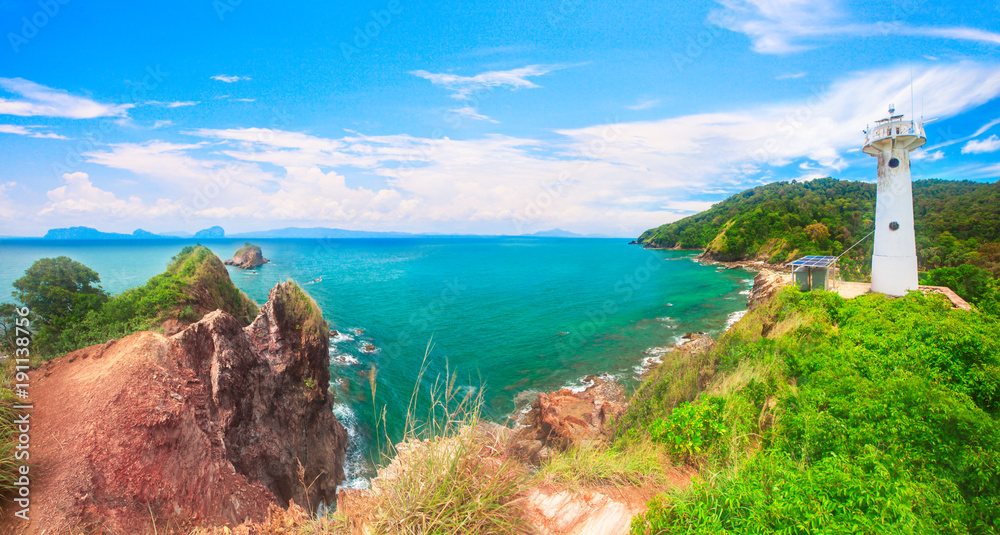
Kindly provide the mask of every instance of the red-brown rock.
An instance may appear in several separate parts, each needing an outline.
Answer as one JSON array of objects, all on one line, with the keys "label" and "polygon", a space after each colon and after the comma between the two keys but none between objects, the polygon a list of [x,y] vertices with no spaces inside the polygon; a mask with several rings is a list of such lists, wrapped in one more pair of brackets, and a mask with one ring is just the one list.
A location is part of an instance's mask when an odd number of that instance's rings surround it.
[{"label": "red-brown rock", "polygon": [[[316,307],[292,282],[276,285],[257,319],[245,329],[230,314],[216,310],[172,337],[144,331],[114,342],[85,348],[52,361],[32,373],[32,506],[30,523],[6,516],[0,533],[152,533],[153,521],[160,532],[188,532],[191,527],[264,520],[271,504],[287,506],[290,500],[315,507],[321,499],[331,504],[337,483],[343,479],[343,456],[347,443],[346,432],[333,415],[328,383],[326,325],[314,326],[316,309],[303,309],[303,297],[311,307]],[[305,472],[299,477],[299,462]]]},{"label": "red-brown rock", "polygon": [[589,377],[594,384],[578,394],[566,388],[550,393],[540,393],[525,419],[527,428],[518,434],[518,442],[533,441],[541,441],[548,446],[563,448],[604,440],[611,432],[611,421],[623,414],[626,407],[623,387],[616,382],[595,377]]}]

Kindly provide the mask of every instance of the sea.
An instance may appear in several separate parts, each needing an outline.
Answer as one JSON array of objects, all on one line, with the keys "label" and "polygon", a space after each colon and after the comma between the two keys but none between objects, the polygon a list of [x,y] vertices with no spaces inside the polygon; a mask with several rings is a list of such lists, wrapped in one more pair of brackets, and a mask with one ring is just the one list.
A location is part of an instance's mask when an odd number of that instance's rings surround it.
[{"label": "sea", "polygon": [[[336,415],[349,431],[346,487],[366,487],[387,443],[400,440],[415,390],[415,414],[426,414],[433,385],[453,382],[457,398],[483,396],[482,416],[504,424],[528,407],[537,392],[586,387],[590,376],[611,376],[633,391],[643,374],[688,332],[721,333],[744,313],[753,276],[750,272],[697,263],[691,251],[647,250],[621,239],[509,237],[429,237],[425,238],[333,239],[254,239],[271,262],[251,271],[228,267],[233,283],[261,305],[276,282],[292,279],[317,301],[331,327],[329,360]],[[56,240],[0,240],[0,301],[9,301],[13,283],[36,259],[65,255],[99,272],[103,289],[113,294],[142,284],[163,270],[171,258],[192,241],[147,240],[55,241]],[[230,258],[245,240],[201,241],[221,258]],[[423,367],[424,371],[418,390],[417,379]]]}]

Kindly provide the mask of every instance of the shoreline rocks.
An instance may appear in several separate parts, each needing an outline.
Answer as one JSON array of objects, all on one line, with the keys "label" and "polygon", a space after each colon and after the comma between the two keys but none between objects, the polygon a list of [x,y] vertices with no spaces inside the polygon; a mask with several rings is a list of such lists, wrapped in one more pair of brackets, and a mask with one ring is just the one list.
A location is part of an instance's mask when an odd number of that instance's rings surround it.
[{"label": "shoreline rocks", "polygon": [[547,448],[565,449],[570,447],[587,445],[606,440],[612,433],[611,423],[624,413],[627,406],[624,388],[615,381],[592,376],[585,379],[594,383],[579,393],[565,388],[554,392],[540,393],[523,420],[525,427],[519,430],[513,442],[515,451],[522,459],[534,463],[545,457]]}]

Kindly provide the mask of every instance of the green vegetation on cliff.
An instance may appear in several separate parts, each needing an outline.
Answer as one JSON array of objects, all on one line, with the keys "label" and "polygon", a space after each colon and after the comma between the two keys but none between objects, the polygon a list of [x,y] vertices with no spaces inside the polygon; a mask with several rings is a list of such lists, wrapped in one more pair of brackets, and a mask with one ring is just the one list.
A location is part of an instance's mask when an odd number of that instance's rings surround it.
[{"label": "green vegetation on cliff", "polygon": [[[758,259],[778,263],[808,254],[839,255],[874,229],[875,184],[825,178],[806,182],[780,182],[754,188],[732,196],[701,213],[644,232],[639,238],[640,243],[651,247],[705,249],[709,256],[718,260]],[[918,256],[922,268],[926,270],[971,263],[1000,274],[1000,182],[989,184],[966,181],[935,180],[919,180],[913,183],[914,208]],[[853,276],[864,276],[868,271],[872,243],[869,238],[847,254],[841,262],[843,270]]]},{"label": "green vegetation on cliff", "polygon": [[952,310],[944,298],[915,293],[897,300],[871,294],[847,301],[829,292],[802,293],[790,287],[735,325],[712,351],[689,361],[668,361],[636,394],[621,426],[623,436],[643,435],[662,445],[677,461],[695,464],[703,475],[687,489],[668,493],[653,501],[648,512],[634,521],[634,533],[996,533],[1000,516],[1000,345],[1000,319],[973,311]]},{"label": "green vegetation on cliff", "polygon": [[[21,288],[31,288],[38,272],[51,272],[48,268],[53,261],[65,266],[73,266],[57,259],[40,259],[15,284],[15,297],[31,308],[43,321],[34,341],[34,353],[47,359],[77,349],[144,330],[162,331],[164,323],[172,320],[182,324],[196,321],[210,311],[221,309],[233,315],[245,326],[257,316],[258,306],[233,284],[221,260],[207,248],[199,245],[185,247],[170,262],[165,272],[151,278],[145,285],[129,289],[109,298],[103,292],[97,293],[88,290],[90,283],[99,282],[98,275],[84,265],[65,259],[79,268],[57,270],[61,280],[79,272],[90,282],[83,290],[74,293],[72,288],[58,294],[57,321],[45,322],[41,314],[53,307],[36,307],[35,300]],[[73,306],[78,301],[92,306],[85,308]],[[49,281],[43,288],[56,284]],[[41,304],[51,305],[52,299]],[[74,275],[73,280],[81,278]]]}]

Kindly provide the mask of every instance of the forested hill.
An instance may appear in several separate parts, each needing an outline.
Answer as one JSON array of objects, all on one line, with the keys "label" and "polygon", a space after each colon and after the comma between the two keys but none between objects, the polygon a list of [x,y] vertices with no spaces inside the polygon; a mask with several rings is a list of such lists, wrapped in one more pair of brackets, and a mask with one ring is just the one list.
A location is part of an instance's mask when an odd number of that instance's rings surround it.
[{"label": "forested hill", "polygon": [[[780,182],[754,188],[732,196],[701,213],[643,232],[638,241],[646,247],[704,249],[709,257],[719,260],[761,259],[778,264],[806,254],[838,255],[873,230],[876,188],[874,184],[825,178],[806,182]],[[993,184],[932,179],[915,181],[913,186],[918,258],[922,270],[973,263],[1000,276],[1000,181]],[[847,272],[866,274],[873,240],[868,238],[845,256],[841,263]]]}]

